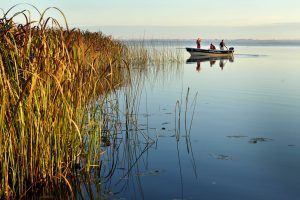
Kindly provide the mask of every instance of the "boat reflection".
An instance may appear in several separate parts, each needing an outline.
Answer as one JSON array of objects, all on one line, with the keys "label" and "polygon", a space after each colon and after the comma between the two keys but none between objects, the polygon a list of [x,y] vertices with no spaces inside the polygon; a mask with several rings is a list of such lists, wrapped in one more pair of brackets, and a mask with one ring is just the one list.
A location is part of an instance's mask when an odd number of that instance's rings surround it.
[{"label": "boat reflection", "polygon": [[186,61],[187,64],[191,64],[196,63],[196,71],[200,72],[201,70],[201,63],[205,62],[209,62],[211,67],[215,65],[218,60],[219,62],[219,66],[221,69],[222,70],[224,69],[225,65],[228,61],[232,63],[233,61],[234,63],[234,57],[232,55],[228,55],[228,56],[217,57],[207,56],[198,56],[196,57],[192,56],[188,59]]}]

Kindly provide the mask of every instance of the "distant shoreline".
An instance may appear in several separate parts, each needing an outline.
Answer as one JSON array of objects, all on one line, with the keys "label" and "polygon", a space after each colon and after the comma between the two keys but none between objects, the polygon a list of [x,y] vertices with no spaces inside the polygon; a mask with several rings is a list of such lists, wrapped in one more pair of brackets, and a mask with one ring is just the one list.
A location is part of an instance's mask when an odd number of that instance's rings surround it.
[{"label": "distant shoreline", "polygon": [[106,25],[92,26],[87,25],[85,26],[77,26],[82,29],[87,29],[90,31],[100,31],[107,35],[111,35],[117,39],[138,39],[142,38],[149,39],[183,39],[183,40],[191,38],[191,39],[200,37],[200,38],[233,40],[240,39],[246,40],[250,39],[263,41],[264,40],[288,41],[293,40],[300,40],[300,23],[283,23],[279,24],[271,24],[251,26],[232,26],[222,25],[200,26],[149,26],[145,25],[137,26]]},{"label": "distant shoreline", "polygon": [[[300,40],[275,40],[277,39],[271,40],[250,39],[230,39],[226,40],[225,38],[226,43],[233,46],[262,46],[300,46]],[[177,44],[181,45],[190,43],[193,44],[195,43],[195,39],[144,39],[140,38],[142,39],[120,39],[120,41],[129,42],[139,42],[143,41],[145,44],[150,43],[155,45],[156,44]],[[221,39],[202,39],[202,44],[204,45],[208,45],[211,43],[217,44],[220,40]]]}]

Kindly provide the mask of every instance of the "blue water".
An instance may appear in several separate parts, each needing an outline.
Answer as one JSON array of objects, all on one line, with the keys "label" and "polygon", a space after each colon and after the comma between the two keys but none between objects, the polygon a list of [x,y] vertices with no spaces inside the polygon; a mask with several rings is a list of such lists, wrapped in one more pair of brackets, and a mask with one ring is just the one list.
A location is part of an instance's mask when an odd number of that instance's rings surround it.
[{"label": "blue water", "polygon": [[[158,73],[149,74],[142,84],[139,107],[138,128],[154,140],[145,152],[141,151],[147,146],[143,143],[137,144],[132,157],[138,158],[133,168],[125,165],[117,167],[109,185],[111,192],[110,199],[236,199],[299,199],[300,193],[300,46],[236,46],[234,61],[222,60],[224,67],[220,67],[220,59],[212,65],[209,61],[200,62],[200,69],[197,62],[189,62],[179,66],[172,66]],[[175,109],[177,100],[181,103],[180,130],[178,126],[178,108]],[[130,157],[123,155],[129,152],[124,150],[119,157]],[[188,53],[184,52],[185,59],[189,58]],[[189,89],[188,101],[185,99]]]}]

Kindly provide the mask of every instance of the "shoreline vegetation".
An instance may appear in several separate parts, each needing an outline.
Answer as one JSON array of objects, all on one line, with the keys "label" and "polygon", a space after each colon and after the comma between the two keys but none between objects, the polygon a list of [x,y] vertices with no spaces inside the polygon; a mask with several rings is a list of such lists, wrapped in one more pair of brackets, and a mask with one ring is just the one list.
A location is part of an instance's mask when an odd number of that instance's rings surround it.
[{"label": "shoreline vegetation", "polygon": [[[54,192],[57,185],[62,185],[74,196],[72,181],[78,169],[89,172],[96,167],[100,167],[100,156],[105,152],[101,147],[109,145],[109,132],[115,133],[119,123],[120,110],[116,91],[122,87],[129,87],[131,83],[131,67],[136,66],[143,68],[150,65],[164,65],[171,62],[180,63],[184,61],[180,51],[173,52],[168,48],[149,48],[141,44],[127,45],[99,32],[91,32],[75,29],[69,30],[66,21],[64,22],[67,28],[63,28],[58,21],[50,17],[44,19],[45,14],[50,8],[41,13],[39,21],[31,21],[28,10],[17,12],[11,15],[11,9],[0,17],[0,142],[0,197],[9,198],[22,198],[27,195],[38,193],[46,187],[52,188]],[[134,123],[134,103],[126,100],[125,122]],[[26,22],[25,24],[15,24],[14,19],[21,16]],[[59,11],[64,18],[63,12],[56,8],[51,8]],[[129,89],[129,93],[135,93]]]}]

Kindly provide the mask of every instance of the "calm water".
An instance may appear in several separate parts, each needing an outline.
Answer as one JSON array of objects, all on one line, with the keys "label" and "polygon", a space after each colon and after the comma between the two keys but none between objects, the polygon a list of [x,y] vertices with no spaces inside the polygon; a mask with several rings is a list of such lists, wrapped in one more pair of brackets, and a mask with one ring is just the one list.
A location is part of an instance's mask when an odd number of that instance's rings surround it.
[{"label": "calm water", "polygon": [[[121,150],[116,157],[119,162],[111,178],[104,186],[110,190],[110,199],[232,199],[299,199],[300,193],[300,47],[274,46],[236,46],[234,61],[225,60],[212,63],[208,61],[198,62],[189,61],[181,66],[172,66],[158,73],[149,73],[143,83],[139,103],[138,129],[150,137],[155,141],[147,145],[142,141],[136,144],[131,156],[127,155],[129,150]],[[181,103],[180,128],[178,126],[178,109],[175,110],[177,100]],[[127,165],[121,158],[131,158],[133,165]],[[188,101],[185,99],[189,87]],[[185,53],[186,60],[189,55]]]}]

